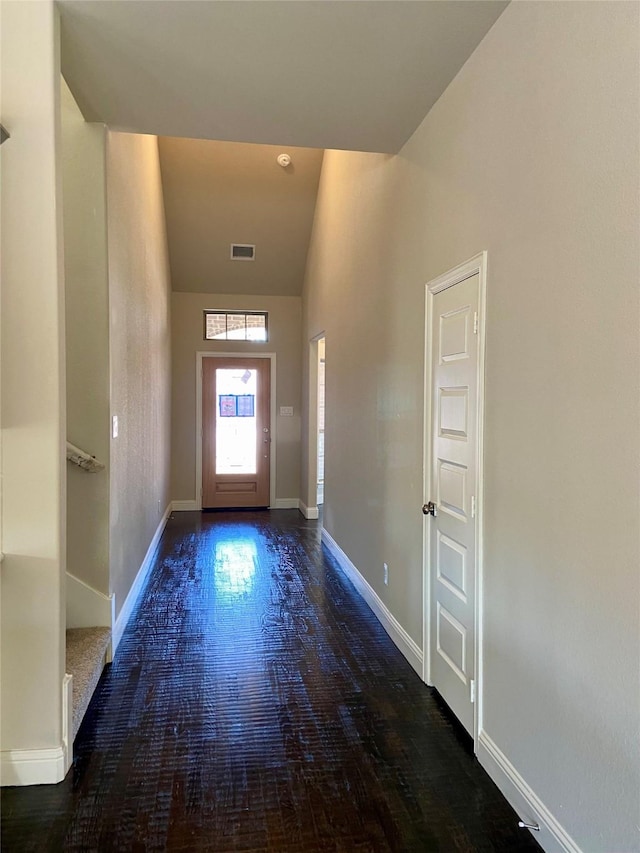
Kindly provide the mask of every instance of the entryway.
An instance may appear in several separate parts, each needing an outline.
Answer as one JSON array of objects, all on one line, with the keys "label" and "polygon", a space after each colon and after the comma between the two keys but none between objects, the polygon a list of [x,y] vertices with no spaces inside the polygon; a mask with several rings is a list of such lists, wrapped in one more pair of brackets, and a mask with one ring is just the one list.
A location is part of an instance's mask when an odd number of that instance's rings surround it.
[{"label": "entryway", "polygon": [[270,413],[271,363],[269,359],[244,357],[203,358],[202,371],[202,509],[269,507],[270,499],[271,424]]}]

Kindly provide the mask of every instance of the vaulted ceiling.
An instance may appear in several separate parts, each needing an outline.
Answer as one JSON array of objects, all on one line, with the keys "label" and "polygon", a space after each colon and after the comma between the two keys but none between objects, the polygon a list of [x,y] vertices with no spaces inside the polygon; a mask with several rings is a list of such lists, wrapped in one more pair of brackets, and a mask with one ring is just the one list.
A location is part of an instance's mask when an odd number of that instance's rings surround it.
[{"label": "vaulted ceiling", "polygon": [[[61,70],[86,120],[104,122],[113,130],[159,135],[173,290],[225,293],[298,295],[301,291],[324,147],[394,153],[402,147],[507,5],[503,0],[194,0],[57,0],[61,13]],[[256,244],[255,262],[232,262],[229,257],[230,242]],[[283,170],[275,161],[282,150],[292,154],[292,165]]]},{"label": "vaulted ceiling", "polygon": [[102,121],[114,129],[159,135],[395,153],[399,150],[508,4],[502,0],[292,0],[60,0],[63,74],[87,121]]},{"label": "vaulted ceiling", "polygon": [[[159,143],[173,291],[278,295],[300,295],[304,276],[307,251],[312,227],[323,152],[313,149],[160,137]],[[255,244],[255,261],[230,260],[230,243]],[[292,162],[284,168],[277,163],[280,153],[289,153]]]}]

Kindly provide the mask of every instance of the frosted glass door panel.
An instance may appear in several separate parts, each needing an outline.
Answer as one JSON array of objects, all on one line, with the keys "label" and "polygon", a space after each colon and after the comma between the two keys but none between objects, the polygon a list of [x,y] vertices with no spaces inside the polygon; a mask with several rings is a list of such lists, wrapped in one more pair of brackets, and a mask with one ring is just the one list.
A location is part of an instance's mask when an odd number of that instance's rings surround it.
[{"label": "frosted glass door panel", "polygon": [[203,357],[202,376],[202,507],[212,509],[254,507],[267,507],[270,502],[270,446],[271,442],[270,421],[270,359],[227,356],[215,357]]},{"label": "frosted glass door panel", "polygon": [[257,414],[256,400],[258,389],[258,378],[257,371],[243,368],[217,368],[216,373],[216,474],[238,474],[253,475],[257,473]]}]

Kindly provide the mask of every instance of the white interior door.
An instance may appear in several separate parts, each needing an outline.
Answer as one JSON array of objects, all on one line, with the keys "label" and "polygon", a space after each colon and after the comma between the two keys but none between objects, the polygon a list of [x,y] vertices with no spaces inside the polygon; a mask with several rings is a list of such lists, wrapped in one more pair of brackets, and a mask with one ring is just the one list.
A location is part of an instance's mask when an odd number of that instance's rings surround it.
[{"label": "white interior door", "polygon": [[442,282],[429,291],[430,309],[429,319],[431,415],[426,443],[429,465],[425,514],[430,602],[429,625],[431,657],[431,681],[469,733],[474,734],[474,698],[476,674],[476,608],[478,549],[477,497],[479,482],[479,419],[480,343],[479,326],[480,274],[476,272],[450,286]]}]

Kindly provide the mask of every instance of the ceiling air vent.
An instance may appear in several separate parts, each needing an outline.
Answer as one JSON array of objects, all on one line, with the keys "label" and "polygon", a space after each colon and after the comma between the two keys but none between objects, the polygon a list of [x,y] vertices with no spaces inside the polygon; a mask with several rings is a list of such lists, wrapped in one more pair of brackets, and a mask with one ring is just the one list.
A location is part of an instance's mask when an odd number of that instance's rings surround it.
[{"label": "ceiling air vent", "polygon": [[233,244],[232,242],[230,249],[230,256],[231,260],[252,261],[255,259],[255,244]]}]

